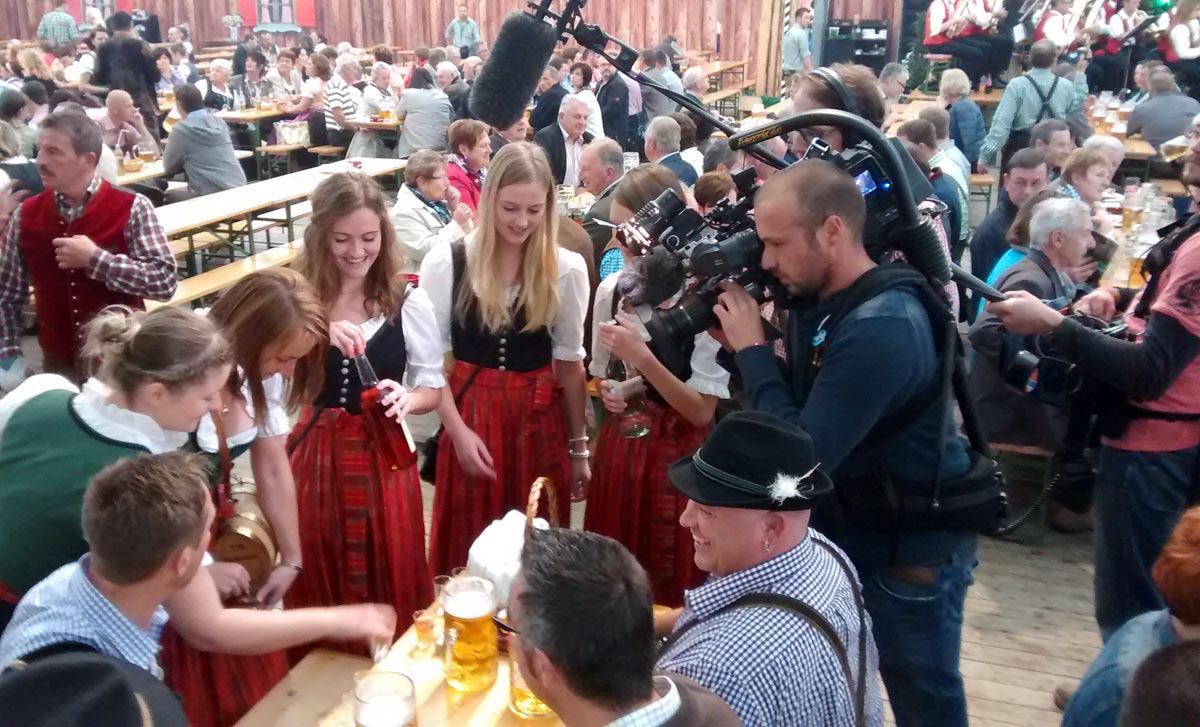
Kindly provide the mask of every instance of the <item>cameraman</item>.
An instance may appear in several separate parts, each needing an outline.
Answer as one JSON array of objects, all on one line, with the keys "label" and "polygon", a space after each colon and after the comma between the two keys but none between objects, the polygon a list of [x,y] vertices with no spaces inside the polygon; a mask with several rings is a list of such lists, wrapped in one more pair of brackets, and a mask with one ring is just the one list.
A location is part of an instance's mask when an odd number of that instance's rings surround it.
[{"label": "cameraman", "polygon": [[873,621],[882,672],[898,727],[935,724],[951,727],[968,724],[959,662],[963,605],[977,559],[977,536],[969,530],[921,530],[897,527],[865,527],[864,498],[887,487],[907,500],[929,502],[933,482],[949,482],[964,476],[973,462],[954,432],[947,399],[937,396],[942,378],[937,340],[945,329],[949,305],[941,297],[942,320],[934,322],[923,301],[936,294],[907,264],[883,266],[912,272],[910,283],[872,292],[884,268],[875,265],[863,246],[865,203],[852,177],[826,161],[804,160],[773,176],[758,191],[755,204],[756,228],[764,244],[762,267],[775,275],[794,297],[816,301],[805,309],[788,311],[787,364],[781,366],[766,340],[757,302],[741,288],[727,282],[714,309],[721,326],[712,332],[732,351],[752,409],[769,412],[810,432],[821,468],[833,477],[845,523],[828,521],[836,513],[820,513],[825,528],[852,559],[863,582],[865,603]]},{"label": "cameraman", "polygon": [[[1025,335],[1044,334],[1042,345],[1105,385],[1107,395],[1092,403],[1102,410],[1098,425],[1103,436],[1096,480],[1094,508],[1095,604],[1097,622],[1105,641],[1130,618],[1164,606],[1151,577],[1151,568],[1184,508],[1200,499],[1200,363],[1195,359],[1200,350],[1200,218],[1197,214],[1154,247],[1142,266],[1150,282],[1140,293],[1104,287],[1080,299],[1074,310],[1110,322],[1121,312],[1132,341],[1109,337],[1061,314],[1026,292],[1009,293],[1009,300],[986,306],[1010,332]],[[1196,117],[1188,135],[1191,146],[1182,175],[1186,181],[1200,177],[1200,119]]]}]

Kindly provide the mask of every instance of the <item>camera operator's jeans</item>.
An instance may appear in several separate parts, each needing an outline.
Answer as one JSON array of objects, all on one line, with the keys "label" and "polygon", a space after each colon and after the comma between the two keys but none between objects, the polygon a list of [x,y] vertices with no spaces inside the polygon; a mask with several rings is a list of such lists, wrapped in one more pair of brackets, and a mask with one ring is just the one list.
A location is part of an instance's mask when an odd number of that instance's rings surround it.
[{"label": "camera operator's jeans", "polygon": [[[837,544],[849,554],[862,582],[865,604],[873,622],[873,631],[878,649],[880,669],[897,727],[967,727],[968,721],[964,688],[959,665],[964,603],[977,561],[977,535],[945,532],[890,534],[870,532],[851,527],[844,530]],[[905,564],[924,564],[933,574],[932,582],[921,585],[892,576],[887,570],[892,566],[894,561]]]},{"label": "camera operator's jeans", "polygon": [[1185,509],[1200,500],[1200,447],[1164,452],[1136,452],[1103,446],[1100,451],[1094,501],[1095,606],[1097,623],[1105,641],[1128,620],[1143,613],[1165,607],[1152,579],[1152,567]]}]

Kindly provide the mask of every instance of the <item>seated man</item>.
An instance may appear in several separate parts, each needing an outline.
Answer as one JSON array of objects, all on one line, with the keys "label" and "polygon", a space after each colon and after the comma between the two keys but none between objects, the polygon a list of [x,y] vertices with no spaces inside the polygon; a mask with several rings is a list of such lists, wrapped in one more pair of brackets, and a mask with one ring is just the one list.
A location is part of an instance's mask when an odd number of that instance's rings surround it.
[{"label": "seated man", "polygon": [[[1026,348],[1024,338],[1007,332],[993,313],[984,313],[970,329],[970,339],[975,356],[971,374],[971,389],[989,440],[998,443],[1034,447],[1056,453],[1061,449],[1067,426],[1067,410],[1016,392],[1005,383],[1001,373],[1008,359],[1019,350]],[[993,285],[1003,293],[1024,289],[1042,300],[1062,302],[1055,307],[1065,307],[1074,299],[1075,286],[1065,272],[1080,265],[1087,251],[1094,245],[1089,207],[1080,200],[1053,197],[1034,206],[1030,224],[1030,251],[1025,258],[1007,270]]]},{"label": "seated man", "polygon": [[90,550],[76,562],[63,565],[25,593],[0,640],[0,665],[67,644],[117,657],[162,678],[158,657],[160,637],[170,609],[173,627],[186,634],[182,623],[203,623],[221,636],[205,634],[202,648],[223,653],[262,653],[322,638],[389,643],[395,628],[394,609],[371,604],[325,608],[264,611],[222,607],[211,579],[200,568],[207,553],[215,511],[208,488],[208,467],[204,457],[177,451],[120,460],[101,471],[89,482],[82,509],[82,532]]},{"label": "seated man", "polygon": [[742,723],[725,702],[689,679],[673,674],[653,674],[655,652],[651,590],[646,574],[630,552],[613,539],[585,531],[552,528],[532,531],[521,555],[521,570],[511,586],[508,613],[514,635],[509,647],[531,691],[555,711],[566,727],[607,724],[623,724],[650,727],[739,727]]},{"label": "seated man", "polygon": [[811,507],[832,491],[832,483],[813,457],[813,443],[807,434],[770,414],[743,410],[722,418],[699,452],[672,465],[667,474],[674,489],[689,500],[679,522],[693,533],[696,565],[712,575],[701,587],[685,592],[685,606],[658,624],[660,632],[674,619],[673,630],[663,646],[658,668],[692,678],[724,699],[748,727],[838,727],[858,724],[882,725],[883,715],[875,646],[857,578],[846,556],[823,536],[808,527]]},{"label": "seated man", "polygon": [[644,154],[650,163],[662,165],[671,171],[685,187],[689,187],[695,183],[699,176],[695,168],[681,156],[681,130],[678,122],[668,114],[651,119],[646,130],[644,144]]},{"label": "seated man", "polygon": [[[1078,689],[1064,710],[1063,727],[1112,727],[1127,724],[1121,717],[1123,701],[1139,666],[1154,654],[1174,644],[1200,641],[1200,607],[1195,596],[1200,586],[1200,508],[1193,508],[1184,512],[1154,565],[1153,580],[1166,605],[1165,609],[1147,612],[1128,621],[1110,637],[1083,677]],[[1159,721],[1145,724],[1174,725],[1197,724],[1194,720],[1176,721],[1159,711]]]},{"label": "seated man", "polygon": [[115,150],[121,156],[137,155],[140,148],[152,149],[155,157],[159,157],[157,143],[149,131],[131,96],[126,91],[114,90],[108,94],[106,101],[106,113],[98,119],[103,135],[104,144]]},{"label": "seated man", "polygon": [[245,185],[247,179],[235,154],[228,125],[209,111],[205,106],[199,90],[192,84],[183,84],[176,88],[176,103],[184,118],[173,127],[163,155],[164,176],[171,177],[181,171],[185,173],[188,185],[185,192],[168,192],[168,201],[176,201]]},{"label": "seated man", "polygon": [[544,150],[556,183],[576,187],[580,185],[579,165],[584,146],[592,142],[593,136],[586,131],[589,112],[588,106],[579,96],[570,95],[563,97],[558,116],[558,122],[542,129],[535,134],[533,141]]},{"label": "seated man", "polygon": [[1042,153],[1048,168],[1050,181],[1054,181],[1060,176],[1063,165],[1077,147],[1068,124],[1060,119],[1046,119],[1033,127],[1030,133],[1030,147]]},{"label": "seated man", "polygon": [[605,249],[612,237],[611,210],[613,192],[624,173],[622,149],[616,141],[607,138],[594,141],[584,148],[580,156],[580,178],[582,186],[594,196],[593,202],[583,217],[582,226],[593,242],[595,262],[598,266]]},{"label": "seated man", "polygon": [[998,260],[1009,248],[1007,235],[1019,210],[1048,185],[1049,181],[1045,159],[1041,153],[1032,149],[1021,149],[1010,157],[1007,169],[1002,170],[1001,184],[1006,193],[999,196],[998,202],[978,226],[970,242],[970,254],[971,274],[985,281]]},{"label": "seated man", "polygon": [[[43,123],[38,135],[38,166],[47,191],[25,200],[12,215],[0,249],[0,369],[11,370],[21,356],[22,309],[30,297],[31,286],[36,296],[38,339],[43,355],[43,369],[81,382],[81,372],[77,369],[81,328],[100,310],[115,303],[141,309],[144,299],[169,300],[176,288],[175,262],[151,203],[144,197],[114,188],[97,174],[97,164],[104,144],[99,126],[84,115],[64,112],[52,114]],[[68,223],[73,234],[64,236]]]},{"label": "seated man", "polygon": [[1200,111],[1200,102],[1182,93],[1177,85],[1175,75],[1166,67],[1155,70],[1149,74],[1149,99],[1135,107],[1127,122],[1127,134],[1139,134],[1156,149],[1169,140],[1187,132],[1191,127],[1192,120]]}]

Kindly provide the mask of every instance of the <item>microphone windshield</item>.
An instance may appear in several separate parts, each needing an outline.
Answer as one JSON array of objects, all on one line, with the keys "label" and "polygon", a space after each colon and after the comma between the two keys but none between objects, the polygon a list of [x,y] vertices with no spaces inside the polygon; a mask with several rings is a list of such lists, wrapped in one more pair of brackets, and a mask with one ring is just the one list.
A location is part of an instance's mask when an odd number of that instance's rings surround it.
[{"label": "microphone windshield", "polygon": [[544,69],[557,43],[557,34],[554,26],[523,13],[513,12],[508,15],[498,33],[489,57],[472,87],[469,100],[469,108],[474,117],[498,129],[508,128],[520,119],[533,96]]}]

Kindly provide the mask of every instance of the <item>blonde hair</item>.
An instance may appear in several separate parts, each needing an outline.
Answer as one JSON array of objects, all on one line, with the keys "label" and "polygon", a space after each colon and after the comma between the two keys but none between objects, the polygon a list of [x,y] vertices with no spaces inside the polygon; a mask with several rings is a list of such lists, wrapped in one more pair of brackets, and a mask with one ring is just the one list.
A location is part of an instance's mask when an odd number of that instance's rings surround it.
[{"label": "blonde hair", "polygon": [[52,75],[50,69],[44,60],[40,52],[32,48],[25,48],[17,52],[17,58],[22,69],[26,77],[31,77],[38,80],[52,80]]},{"label": "blonde hair", "polygon": [[[531,332],[552,325],[559,308],[557,243],[558,217],[555,211],[555,190],[554,179],[544,153],[535,145],[525,142],[513,142],[504,146],[493,158],[482,189],[478,210],[478,229],[474,245],[468,250],[466,276],[456,301],[455,311],[460,320],[467,320],[472,308],[477,307],[480,323],[487,332],[496,333],[512,327],[514,309],[523,309],[526,323],[520,332]],[[545,201],[541,219],[527,237],[521,269],[521,288],[515,306],[509,306],[505,284],[496,274],[498,259],[495,215],[499,191],[508,186],[528,183],[541,184],[545,190]]]},{"label": "blonde hair", "polygon": [[128,398],[141,383],[158,382],[175,391],[200,381],[214,369],[231,363],[233,358],[229,344],[215,323],[205,317],[183,309],[164,307],[151,312],[135,311],[123,306],[110,306],[96,315],[87,325],[83,355],[98,378]]},{"label": "blonde hair", "polygon": [[968,96],[970,92],[970,81],[963,69],[946,69],[942,74],[939,83],[939,90],[941,94],[947,97],[959,98]]},{"label": "blonde hair", "polygon": [[[230,341],[235,360],[242,370],[235,368],[231,373],[227,388],[231,394],[239,397],[243,379],[250,392],[256,419],[260,424],[266,413],[266,401],[262,383],[262,359],[269,348],[287,345],[297,334],[308,333],[320,343],[328,342],[327,313],[316,292],[300,273],[286,268],[274,268],[255,272],[242,279],[222,295],[208,314],[220,327]],[[288,389],[287,406],[291,411],[313,399],[317,392],[292,385]],[[323,346],[315,345],[305,357],[304,365],[318,365]],[[314,386],[320,382],[315,379],[308,386]]]},{"label": "blonde hair", "polygon": [[[331,249],[333,227],[343,218],[363,208],[370,210],[378,219],[380,226],[379,253],[368,272],[364,284],[365,312],[373,317],[376,310],[389,317],[400,307],[404,291],[399,276],[402,264],[386,203],[378,183],[371,177],[360,172],[332,174],[319,184],[310,197],[313,211],[310,224],[304,232],[304,247],[294,268],[312,285],[326,311],[335,303],[341,288],[341,281]],[[315,368],[310,367],[308,359],[301,361],[295,377],[297,389],[304,390],[318,386],[325,373],[320,363],[326,354],[323,350]],[[310,382],[311,377],[317,377],[317,383]]]}]

